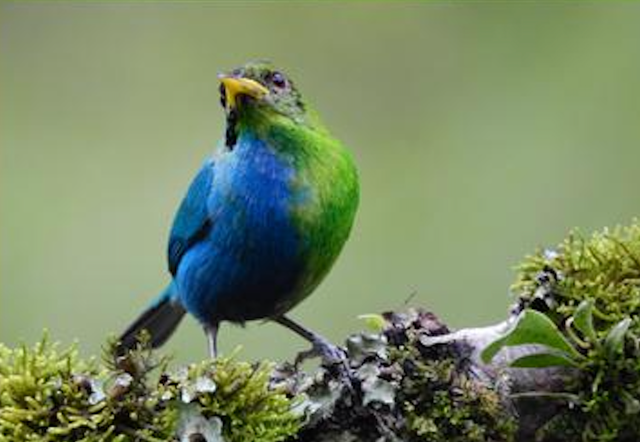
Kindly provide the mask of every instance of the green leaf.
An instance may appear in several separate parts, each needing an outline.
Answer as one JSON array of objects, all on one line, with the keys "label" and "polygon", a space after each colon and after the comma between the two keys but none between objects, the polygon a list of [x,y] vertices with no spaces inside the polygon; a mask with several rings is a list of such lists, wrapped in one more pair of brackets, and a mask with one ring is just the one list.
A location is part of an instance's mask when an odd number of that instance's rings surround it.
[{"label": "green leaf", "polygon": [[622,351],[626,334],[631,324],[631,318],[627,317],[620,321],[614,326],[610,330],[604,340],[604,347],[608,358],[612,359]]},{"label": "green leaf", "polygon": [[489,363],[498,352],[504,347],[537,344],[546,346],[564,353],[569,357],[573,359],[579,359],[583,357],[570,343],[562,334],[551,320],[545,315],[534,310],[527,309],[522,312],[513,327],[507,331],[505,335],[488,345],[481,353],[481,358],[484,363]]},{"label": "green leaf", "polygon": [[577,307],[573,316],[573,324],[579,331],[593,343],[597,342],[597,336],[593,324],[593,314],[594,302],[592,298],[587,300],[583,300]]},{"label": "green leaf", "polygon": [[558,352],[559,353],[537,353],[524,356],[517,359],[510,363],[510,366],[514,368],[543,368],[559,366],[564,366],[573,367],[577,366],[576,361],[566,354]]},{"label": "green leaf", "polygon": [[386,326],[386,321],[382,315],[376,314],[361,314],[357,318],[364,321],[366,326],[373,332],[378,333],[382,332]]}]

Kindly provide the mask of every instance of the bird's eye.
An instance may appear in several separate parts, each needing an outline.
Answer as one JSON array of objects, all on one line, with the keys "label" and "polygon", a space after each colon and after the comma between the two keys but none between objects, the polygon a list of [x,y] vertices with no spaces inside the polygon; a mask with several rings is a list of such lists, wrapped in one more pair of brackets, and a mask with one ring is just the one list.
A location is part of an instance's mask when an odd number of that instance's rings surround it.
[{"label": "bird's eye", "polygon": [[285,79],[284,75],[277,71],[272,73],[271,78],[273,85],[279,88],[284,88],[287,84],[286,77]]}]

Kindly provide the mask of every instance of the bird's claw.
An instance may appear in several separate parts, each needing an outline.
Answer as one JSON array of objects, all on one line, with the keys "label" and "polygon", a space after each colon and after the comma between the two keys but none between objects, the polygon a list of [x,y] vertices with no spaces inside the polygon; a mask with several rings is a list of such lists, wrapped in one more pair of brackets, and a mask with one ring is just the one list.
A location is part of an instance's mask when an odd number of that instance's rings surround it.
[{"label": "bird's claw", "polygon": [[321,365],[338,377],[351,392],[356,392],[352,382],[352,374],[349,365],[348,356],[346,350],[323,339],[318,339],[314,341],[311,349],[301,352],[297,355],[294,364],[296,371],[305,360],[315,357],[320,357],[322,361]]},{"label": "bird's claw", "polygon": [[315,351],[322,359],[323,365],[332,366],[339,364],[343,365],[347,368],[348,364],[347,352],[341,347],[334,345],[327,341],[321,340],[314,343],[312,351]]},{"label": "bird's claw", "polygon": [[295,360],[295,366],[298,367],[306,360],[316,357],[320,357],[322,360],[322,365],[327,366],[333,366],[342,363],[346,365],[347,361],[347,355],[345,350],[323,339],[319,338],[312,343],[312,348],[298,353]]}]

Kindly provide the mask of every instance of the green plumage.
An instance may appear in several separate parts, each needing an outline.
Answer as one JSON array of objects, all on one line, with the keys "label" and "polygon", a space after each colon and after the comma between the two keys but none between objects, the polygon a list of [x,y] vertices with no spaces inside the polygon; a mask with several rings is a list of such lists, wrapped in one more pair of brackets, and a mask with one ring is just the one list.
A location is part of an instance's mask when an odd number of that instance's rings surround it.
[{"label": "green plumage", "polygon": [[337,140],[329,135],[316,119],[313,126],[294,124],[284,119],[276,124],[265,125],[264,139],[271,145],[281,149],[280,155],[292,163],[293,168],[296,172],[291,186],[299,197],[292,201],[293,222],[304,240],[304,246],[300,251],[302,260],[306,263],[299,285],[295,291],[299,295],[291,300],[293,305],[310,293],[321,281],[333,265],[351,231],[359,201],[359,184],[357,170],[349,151]]}]

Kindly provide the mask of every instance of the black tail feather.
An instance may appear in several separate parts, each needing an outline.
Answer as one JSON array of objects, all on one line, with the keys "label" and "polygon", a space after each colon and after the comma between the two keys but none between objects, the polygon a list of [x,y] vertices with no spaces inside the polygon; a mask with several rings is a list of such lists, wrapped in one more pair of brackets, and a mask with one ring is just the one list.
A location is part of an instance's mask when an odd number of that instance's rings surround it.
[{"label": "black tail feather", "polygon": [[184,308],[178,303],[168,297],[165,297],[156,304],[144,311],[126,330],[119,338],[118,355],[122,355],[128,350],[132,349],[138,344],[141,332],[146,329],[149,334],[150,338],[149,344],[152,348],[156,348],[162,345],[173,333],[185,314]]}]

